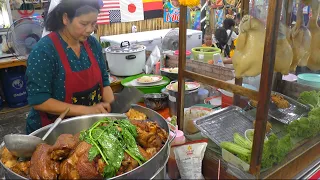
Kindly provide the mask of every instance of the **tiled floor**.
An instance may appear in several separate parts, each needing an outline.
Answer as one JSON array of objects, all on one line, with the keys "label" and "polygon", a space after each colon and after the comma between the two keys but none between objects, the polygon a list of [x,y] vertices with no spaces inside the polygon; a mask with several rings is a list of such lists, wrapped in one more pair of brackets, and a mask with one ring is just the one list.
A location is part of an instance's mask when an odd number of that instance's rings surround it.
[{"label": "tiled floor", "polygon": [[[2,143],[3,139],[3,138],[6,134],[15,133],[23,134],[25,133],[26,121],[26,115],[28,112],[30,108],[28,107],[17,110],[15,110],[8,108],[4,108],[1,110],[0,111],[0,143]],[[0,178],[1,180],[4,176],[2,168],[0,168]]]},{"label": "tiled floor", "polygon": [[[0,142],[4,141],[3,140],[3,138],[6,134],[15,133],[23,134],[25,133],[26,119],[26,114],[28,113],[29,109],[29,107],[28,107],[12,111],[12,109],[6,108],[2,109],[0,112]],[[7,112],[10,111],[12,112]]]}]

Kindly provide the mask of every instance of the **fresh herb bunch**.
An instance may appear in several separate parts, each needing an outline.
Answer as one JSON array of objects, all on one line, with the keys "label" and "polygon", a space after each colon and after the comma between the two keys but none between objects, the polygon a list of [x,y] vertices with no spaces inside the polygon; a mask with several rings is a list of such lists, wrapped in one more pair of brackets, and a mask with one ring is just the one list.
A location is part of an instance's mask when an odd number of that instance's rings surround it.
[{"label": "fresh herb bunch", "polygon": [[106,48],[110,46],[110,42],[102,42],[100,43],[102,48]]},{"label": "fresh herb bunch", "polygon": [[80,140],[85,141],[93,146],[90,148],[88,158],[90,162],[95,159],[99,154],[107,165],[104,170],[103,177],[108,178],[114,177],[119,169],[124,156],[125,151],[129,155],[139,163],[139,165],[143,164],[146,160],[140,153],[137,144],[136,139],[138,135],[137,132],[136,127],[130,123],[130,121],[125,119],[121,120],[114,120],[106,118],[94,123],[91,128],[87,130],[81,132],[80,136]]}]

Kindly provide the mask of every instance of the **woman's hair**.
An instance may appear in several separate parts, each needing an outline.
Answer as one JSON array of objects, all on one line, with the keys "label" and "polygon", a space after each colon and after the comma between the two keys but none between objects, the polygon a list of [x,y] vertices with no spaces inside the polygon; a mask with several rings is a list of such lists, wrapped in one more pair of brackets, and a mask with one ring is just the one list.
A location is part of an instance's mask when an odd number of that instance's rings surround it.
[{"label": "woman's hair", "polygon": [[100,7],[101,3],[99,2],[102,0],[61,0],[61,1],[47,16],[45,20],[45,26],[46,30],[51,31],[56,31],[61,30],[64,26],[63,21],[63,17],[64,13],[66,13],[70,21],[74,20],[72,19],[81,15],[93,12],[99,12]]},{"label": "woman's hair", "polygon": [[227,18],[223,21],[223,27],[228,30],[229,29],[231,29],[234,25],[235,27],[235,21],[233,19]]},{"label": "woman's hair", "polygon": [[228,40],[228,35],[225,28],[218,28],[217,30],[216,28],[215,34],[215,38],[218,42],[219,46],[223,47],[224,46],[227,44]]}]

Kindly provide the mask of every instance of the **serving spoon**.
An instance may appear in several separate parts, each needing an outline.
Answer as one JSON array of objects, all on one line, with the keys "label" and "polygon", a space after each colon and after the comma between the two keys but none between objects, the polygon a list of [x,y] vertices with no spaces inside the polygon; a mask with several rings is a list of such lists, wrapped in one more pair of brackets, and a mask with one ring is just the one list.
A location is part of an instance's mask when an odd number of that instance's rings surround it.
[{"label": "serving spoon", "polygon": [[31,135],[15,134],[11,134],[4,136],[4,140],[5,146],[13,155],[21,159],[27,159],[31,157],[34,151],[35,151],[38,144],[45,143],[46,138],[47,138],[54,129],[60,124],[62,120],[70,110],[68,107],[55,121],[54,123],[43,137],[41,138]]}]

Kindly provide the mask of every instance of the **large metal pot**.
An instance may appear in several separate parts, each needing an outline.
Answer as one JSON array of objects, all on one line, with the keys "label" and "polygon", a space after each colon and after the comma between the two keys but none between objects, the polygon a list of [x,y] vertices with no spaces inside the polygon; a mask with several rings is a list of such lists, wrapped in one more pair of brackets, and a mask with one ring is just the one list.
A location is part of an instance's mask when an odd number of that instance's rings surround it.
[{"label": "large metal pot", "polygon": [[146,47],[142,45],[132,45],[127,41],[121,43],[120,47],[116,47],[112,46],[105,49],[108,66],[110,70],[110,73],[117,76],[130,76],[142,73],[143,72],[143,68],[145,68],[146,59],[146,55],[145,51]]},{"label": "large metal pot", "polygon": [[[161,177],[163,177],[165,172],[164,169],[169,157],[170,149],[170,144],[172,139],[168,137],[167,141],[160,151],[152,158],[142,165],[131,171],[116,177],[110,179],[151,179]],[[92,115],[80,116],[67,119],[63,120],[60,125],[56,127],[53,131],[48,137],[46,141],[49,144],[54,144],[58,136],[65,133],[74,134],[86,129],[90,128],[92,124],[104,117],[114,117],[119,119],[124,118],[124,114],[98,114],[96,115]],[[170,129],[166,121],[161,115],[154,111],[150,109],[137,105],[132,105],[132,108],[146,114],[150,120],[155,122],[169,134]],[[5,178],[8,179],[27,179],[15,173],[3,165],[4,164],[0,161],[1,165],[4,170]],[[52,125],[48,125],[30,134],[40,137],[42,137],[51,126]],[[4,141],[0,147],[0,151],[2,151],[4,146]]]}]

